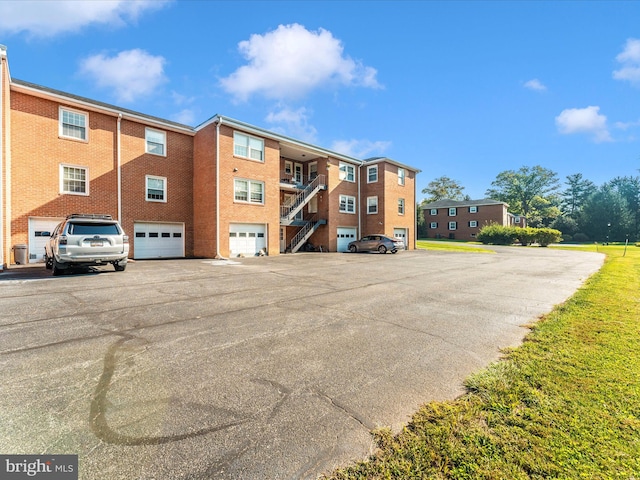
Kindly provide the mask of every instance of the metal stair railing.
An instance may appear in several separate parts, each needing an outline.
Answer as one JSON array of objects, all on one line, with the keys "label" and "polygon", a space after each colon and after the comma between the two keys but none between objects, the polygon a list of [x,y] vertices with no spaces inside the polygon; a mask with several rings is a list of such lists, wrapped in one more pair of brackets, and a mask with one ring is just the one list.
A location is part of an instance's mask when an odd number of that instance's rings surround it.
[{"label": "metal stair railing", "polygon": [[304,220],[307,222],[297,233],[293,238],[290,243],[290,250],[292,254],[299,250],[306,241],[317,228],[322,224],[326,223],[322,219],[318,219],[317,213],[310,218]]},{"label": "metal stair railing", "polygon": [[299,194],[285,201],[281,206],[281,223],[287,223],[292,221],[296,214],[318,191],[326,186],[325,181],[325,175],[317,175]]}]

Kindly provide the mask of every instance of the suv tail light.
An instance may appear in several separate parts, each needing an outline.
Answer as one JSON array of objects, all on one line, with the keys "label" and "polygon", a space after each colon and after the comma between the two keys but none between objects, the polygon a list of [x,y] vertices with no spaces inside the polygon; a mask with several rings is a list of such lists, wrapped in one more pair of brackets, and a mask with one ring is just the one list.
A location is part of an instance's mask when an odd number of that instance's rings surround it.
[{"label": "suv tail light", "polygon": [[65,236],[60,236],[59,239],[59,245],[67,245],[67,237]]},{"label": "suv tail light", "polygon": [[123,238],[123,242],[124,244],[128,244],[129,243],[129,239],[128,235],[124,235]]}]

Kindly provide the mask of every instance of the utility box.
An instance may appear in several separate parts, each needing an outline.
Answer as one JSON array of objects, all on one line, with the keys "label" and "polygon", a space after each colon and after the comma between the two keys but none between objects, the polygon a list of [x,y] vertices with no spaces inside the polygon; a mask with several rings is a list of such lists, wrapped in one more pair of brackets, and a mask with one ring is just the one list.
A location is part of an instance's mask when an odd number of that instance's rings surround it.
[{"label": "utility box", "polygon": [[28,253],[28,246],[25,244],[18,244],[13,246],[14,254],[14,259],[15,263],[19,265],[23,265],[27,264],[28,260],[27,261]]}]

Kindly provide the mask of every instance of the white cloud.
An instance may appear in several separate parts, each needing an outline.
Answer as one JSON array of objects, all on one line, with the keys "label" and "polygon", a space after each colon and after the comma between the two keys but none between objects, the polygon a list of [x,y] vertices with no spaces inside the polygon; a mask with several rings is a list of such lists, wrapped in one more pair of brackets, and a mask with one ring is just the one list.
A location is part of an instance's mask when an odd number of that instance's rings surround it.
[{"label": "white cloud", "polygon": [[168,3],[167,0],[113,0],[91,1],[61,0],[56,1],[42,0],[23,0],[19,1],[0,1],[0,34],[17,34],[23,32],[35,37],[49,37],[68,32],[76,32],[89,25],[100,24],[119,27],[131,22],[135,22],[143,12],[161,8]]},{"label": "white cloud", "polygon": [[592,135],[595,142],[599,142],[612,141],[607,125],[607,119],[605,115],[599,114],[600,107],[596,106],[589,106],[585,108],[575,108],[563,110],[555,119],[556,124],[558,129],[561,134],[569,134],[584,133]]},{"label": "white cloud", "polygon": [[166,81],[164,74],[164,65],[166,61],[163,57],[151,55],[143,50],[136,49],[121,52],[113,57],[108,57],[102,54],[95,55],[82,60],[80,72],[95,81],[98,87],[113,90],[118,101],[125,102],[133,102],[137,97],[149,95],[161,84]]},{"label": "white cloud", "polygon": [[254,34],[247,40],[239,43],[238,48],[248,63],[221,80],[222,87],[239,100],[246,100],[254,94],[261,94],[268,98],[277,99],[300,98],[313,89],[332,84],[377,88],[381,87],[376,78],[377,71],[358,62],[345,55],[341,41],[333,37],[332,33],[323,29],[313,32],[298,24],[281,25],[275,30],[262,35]]},{"label": "white cloud", "polygon": [[636,120],[638,121],[626,122],[615,122],[614,127],[625,131],[633,128],[640,127],[640,120]]},{"label": "white cloud", "polygon": [[350,140],[342,140],[334,142],[331,148],[334,151],[349,156],[362,159],[377,155],[381,155],[385,151],[391,146],[391,142],[387,141],[377,141],[373,142],[368,140],[360,140],[352,139]]},{"label": "white cloud", "polygon": [[532,79],[524,83],[524,87],[532,90],[539,91],[546,91],[547,89],[548,88],[537,79]]},{"label": "white cloud", "polygon": [[176,122],[181,123],[185,125],[194,125],[195,121],[195,112],[190,109],[184,109],[174,115],[172,119]]},{"label": "white cloud", "polygon": [[279,111],[269,113],[266,118],[266,121],[272,124],[279,124],[283,127],[276,127],[274,130],[280,133],[297,138],[304,141],[312,143],[316,141],[317,129],[308,123],[309,116],[306,108],[302,107],[296,110],[285,107]]},{"label": "white cloud", "polygon": [[616,56],[617,61],[622,64],[622,68],[613,72],[613,79],[628,81],[633,85],[640,86],[640,39],[629,38],[624,49],[621,53]]}]

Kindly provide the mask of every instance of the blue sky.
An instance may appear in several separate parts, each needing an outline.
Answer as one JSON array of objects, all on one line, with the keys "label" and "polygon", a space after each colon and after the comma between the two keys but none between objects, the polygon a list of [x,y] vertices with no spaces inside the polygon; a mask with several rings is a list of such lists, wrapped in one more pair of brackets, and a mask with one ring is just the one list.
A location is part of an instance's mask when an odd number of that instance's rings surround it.
[{"label": "blue sky", "polygon": [[446,175],[460,182],[472,199],[482,198],[499,172],[537,164],[555,171],[563,182],[568,174],[580,173],[598,185],[617,176],[638,175],[640,166],[640,2],[632,1],[188,1],[5,1],[0,1],[0,43],[6,45],[12,77],[195,126],[217,113],[359,158],[384,156],[419,168],[418,193],[434,178]]}]

